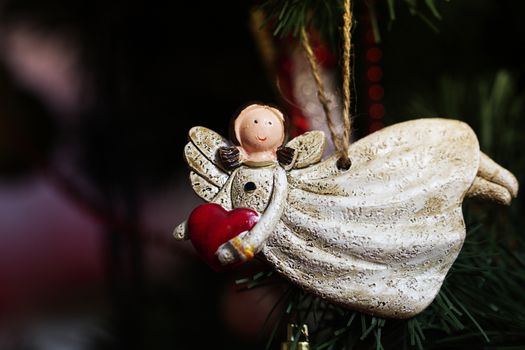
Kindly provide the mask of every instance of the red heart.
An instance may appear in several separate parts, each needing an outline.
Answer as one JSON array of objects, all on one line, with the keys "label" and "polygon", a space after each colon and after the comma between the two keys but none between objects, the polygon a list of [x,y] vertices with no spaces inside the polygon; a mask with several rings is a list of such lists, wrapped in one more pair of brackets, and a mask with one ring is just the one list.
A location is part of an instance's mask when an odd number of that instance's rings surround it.
[{"label": "red heart", "polygon": [[188,225],[189,237],[194,246],[197,251],[211,267],[217,270],[223,269],[215,254],[219,246],[243,232],[251,229],[257,222],[259,218],[259,214],[253,210],[246,208],[238,208],[228,211],[218,204],[211,203],[200,206],[193,210],[188,220]]}]

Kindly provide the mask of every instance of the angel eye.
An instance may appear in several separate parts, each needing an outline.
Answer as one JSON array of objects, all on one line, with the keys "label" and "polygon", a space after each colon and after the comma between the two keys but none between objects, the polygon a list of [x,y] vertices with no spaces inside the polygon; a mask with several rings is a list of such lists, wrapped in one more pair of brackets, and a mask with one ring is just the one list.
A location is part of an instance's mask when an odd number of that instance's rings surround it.
[{"label": "angel eye", "polygon": [[254,182],[247,182],[244,186],[244,191],[247,192],[252,192],[256,190],[256,186]]},{"label": "angel eye", "polygon": [[268,121],[268,124],[270,125],[274,124],[270,121]]},{"label": "angel eye", "polygon": [[254,123],[257,124],[258,124],[258,120],[254,120]]}]

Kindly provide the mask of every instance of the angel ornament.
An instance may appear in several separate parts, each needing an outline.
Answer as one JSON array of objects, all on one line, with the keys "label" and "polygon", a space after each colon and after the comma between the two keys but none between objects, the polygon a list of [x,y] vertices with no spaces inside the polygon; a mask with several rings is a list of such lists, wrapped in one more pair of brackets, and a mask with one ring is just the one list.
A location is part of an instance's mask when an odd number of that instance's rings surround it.
[{"label": "angel ornament", "polygon": [[[464,241],[466,232],[461,206],[465,197],[476,197],[508,205],[518,192],[518,182],[512,173],[500,166],[480,151],[477,137],[468,125],[460,121],[443,119],[421,119],[400,123],[380,130],[352,144],[347,151],[353,165],[347,170],[337,169],[337,155],[321,161],[326,137],[319,131],[309,132],[293,139],[285,145],[285,121],[282,113],[275,108],[263,105],[249,105],[234,119],[233,128],[236,146],[232,146],[217,133],[202,127],[193,127],[189,133],[190,142],[185,146],[185,158],[191,168],[190,177],[193,188],[200,197],[226,212],[238,208],[247,208],[255,219],[233,237],[221,243],[213,254],[218,263],[225,266],[246,261],[259,253],[281,274],[295,284],[325,299],[352,309],[383,317],[408,318],[424,310],[436,296],[449,269],[458,255]],[[207,219],[201,215],[197,223],[184,222],[174,230],[176,239],[191,239],[193,229]],[[208,222],[205,231],[218,225]],[[225,228],[236,226],[230,223]]]}]

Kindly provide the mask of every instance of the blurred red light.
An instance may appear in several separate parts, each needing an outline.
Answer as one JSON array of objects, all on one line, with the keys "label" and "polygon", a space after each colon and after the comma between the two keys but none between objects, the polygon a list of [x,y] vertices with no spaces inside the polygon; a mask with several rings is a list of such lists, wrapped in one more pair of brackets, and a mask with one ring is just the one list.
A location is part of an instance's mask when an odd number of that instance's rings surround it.
[{"label": "blurred red light", "polygon": [[383,73],[381,68],[378,66],[371,66],[367,71],[367,77],[369,81],[374,82],[379,82],[382,78]]},{"label": "blurred red light", "polygon": [[374,84],[369,88],[368,93],[369,99],[373,100],[374,101],[378,101],[382,99],[384,95],[384,90],[382,86],[378,84]]},{"label": "blurred red light", "polygon": [[373,119],[380,119],[384,117],[385,113],[385,109],[383,105],[379,103],[375,103],[371,105],[369,109],[369,116]]},{"label": "blurred red light", "polygon": [[366,55],[367,61],[374,63],[376,63],[380,61],[382,57],[382,52],[379,48],[375,47],[368,49]]}]

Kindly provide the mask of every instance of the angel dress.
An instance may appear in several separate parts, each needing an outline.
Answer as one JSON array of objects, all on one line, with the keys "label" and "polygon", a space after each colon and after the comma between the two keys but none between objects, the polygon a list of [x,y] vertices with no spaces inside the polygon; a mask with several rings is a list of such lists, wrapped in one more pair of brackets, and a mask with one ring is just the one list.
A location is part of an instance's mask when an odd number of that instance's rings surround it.
[{"label": "angel dress", "polygon": [[334,303],[378,316],[400,318],[411,317],[426,308],[436,296],[448,271],[461,249],[466,234],[461,205],[466,193],[476,177],[480,159],[480,151],[476,136],[469,126],[459,121],[442,119],[420,119],[390,126],[353,143],[348,150],[352,165],[349,170],[338,170],[335,155],[321,162],[324,146],[324,135],[319,131],[307,133],[290,141],[288,145],[296,150],[297,157],[292,169],[286,170],[276,163],[260,166],[242,166],[231,173],[221,168],[215,151],[227,141],[206,128],[193,128],[190,132],[190,141],[185,148],[186,160],[192,169],[191,176],[193,188],[203,199],[222,204],[226,209],[248,207],[266,215],[254,228],[268,233],[255,240],[257,249],[278,272],[297,285]]}]

